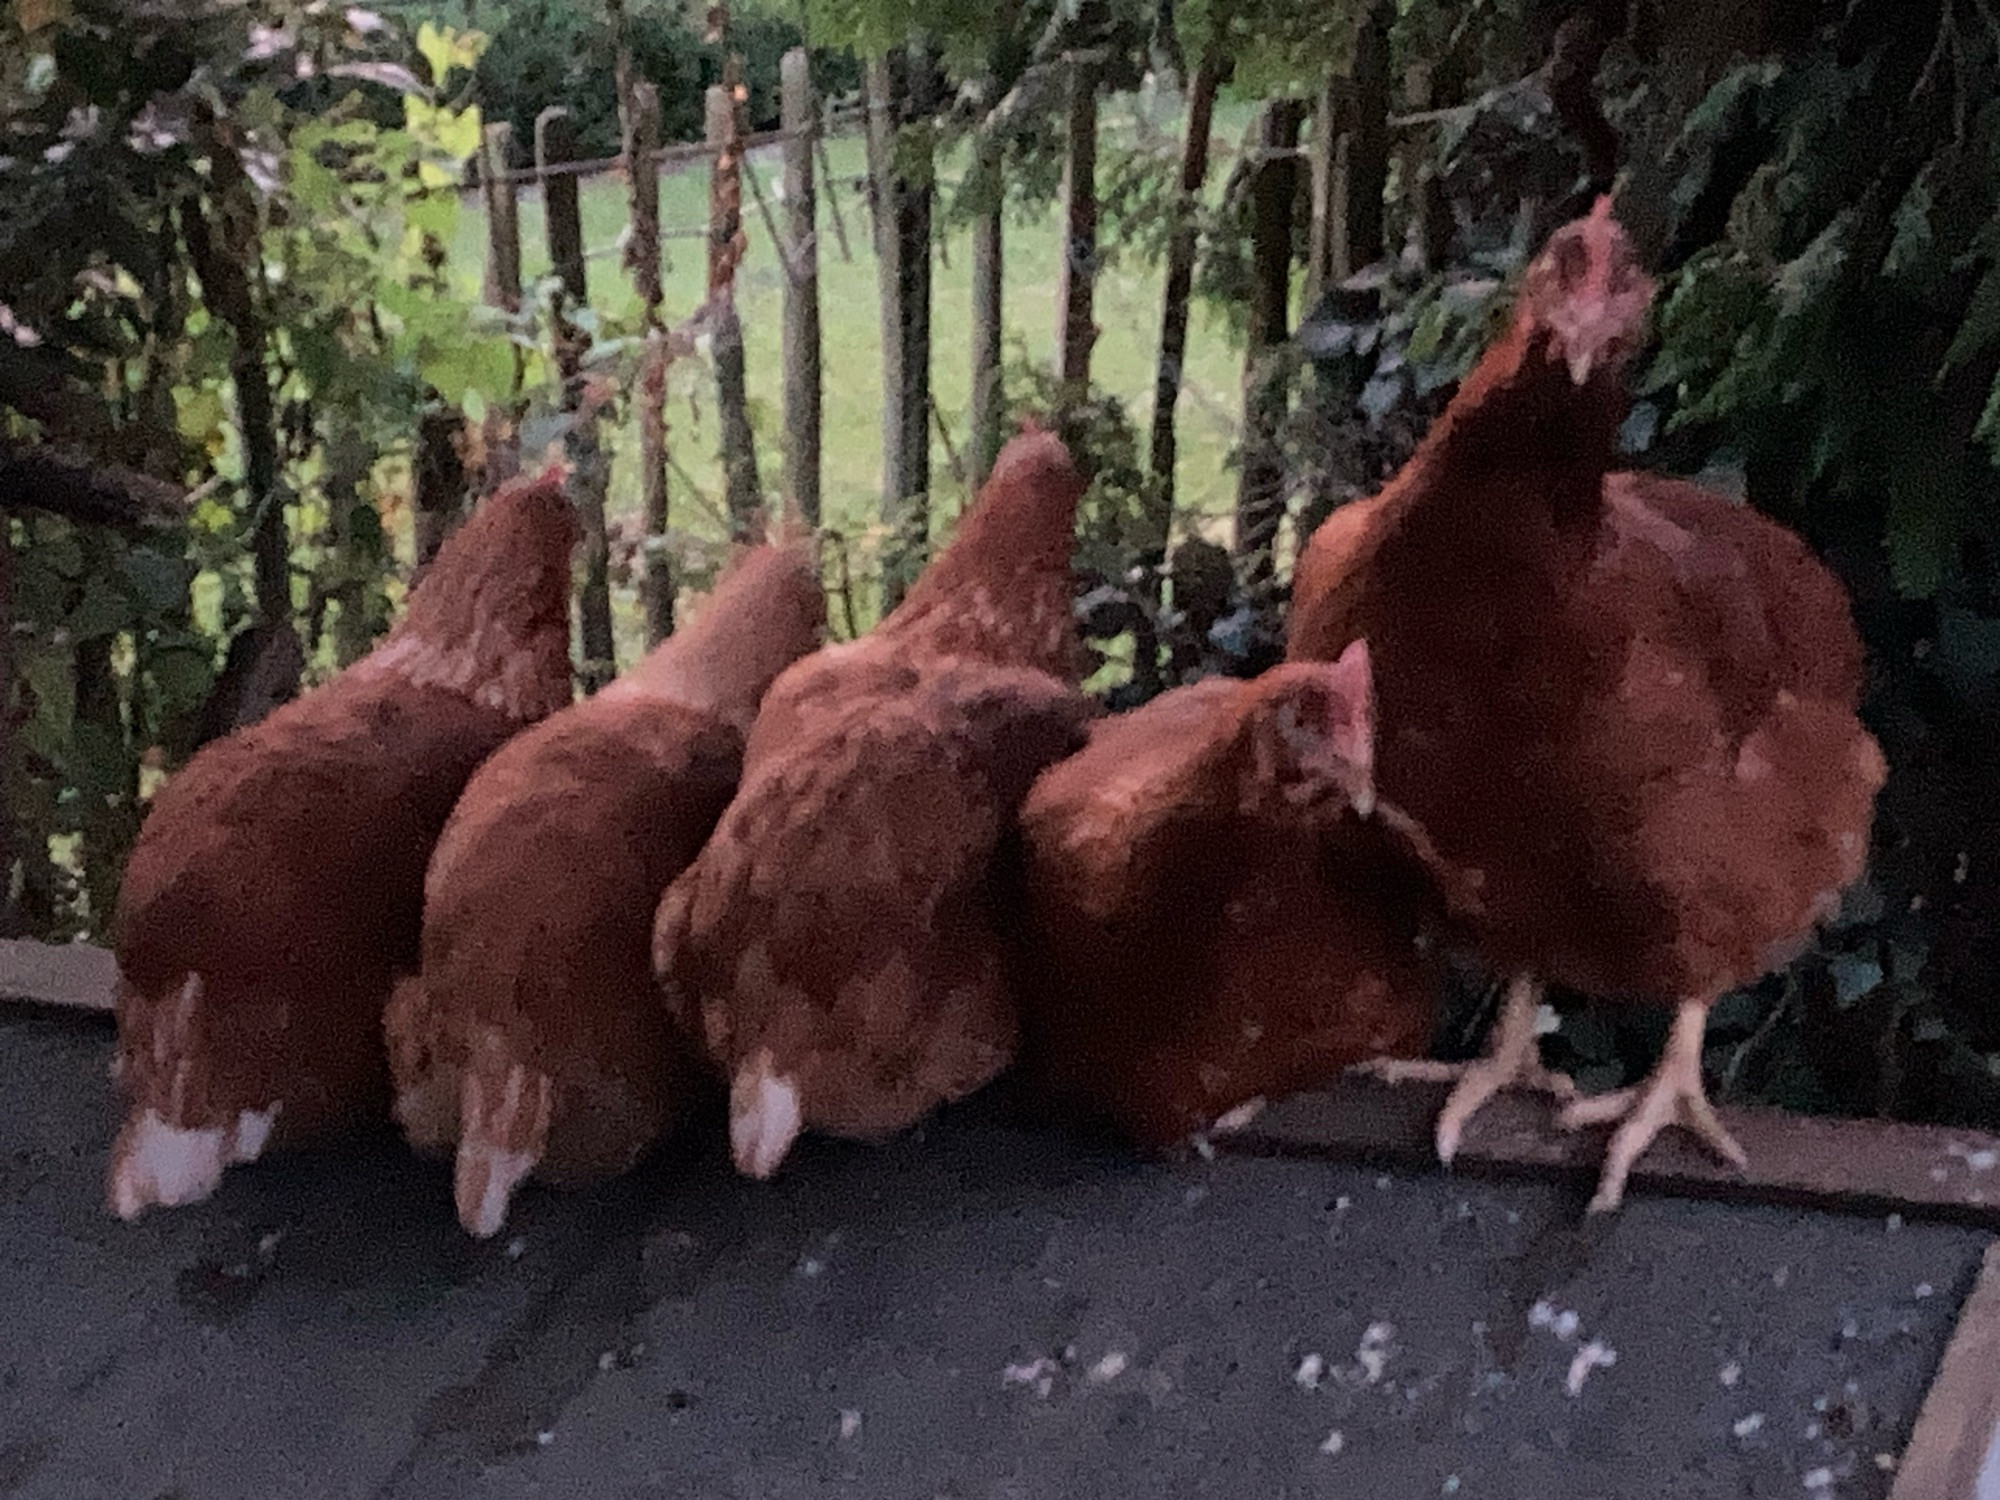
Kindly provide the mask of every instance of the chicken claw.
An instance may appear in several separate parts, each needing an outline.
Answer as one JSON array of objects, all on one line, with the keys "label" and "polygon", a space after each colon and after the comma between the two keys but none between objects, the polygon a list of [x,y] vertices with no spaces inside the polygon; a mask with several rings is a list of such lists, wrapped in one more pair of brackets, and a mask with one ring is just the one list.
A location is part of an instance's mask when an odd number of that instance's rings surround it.
[{"label": "chicken claw", "polygon": [[1496,1093],[1509,1089],[1543,1092],[1572,1107],[1578,1098],[1572,1079],[1542,1066],[1536,1044],[1535,1021],[1541,997],[1541,985],[1523,976],[1510,982],[1507,996],[1484,1057],[1467,1064],[1380,1058],[1357,1066],[1357,1070],[1393,1083],[1412,1081],[1452,1081],[1456,1083],[1436,1123],[1435,1136],[1439,1160],[1448,1166],[1457,1153],[1465,1127],[1473,1117]]},{"label": "chicken claw", "polygon": [[1747,1167],[1747,1155],[1723,1125],[1703,1092],[1701,1057],[1708,1005],[1702,1001],[1684,1001],[1678,1006],[1661,1059],[1644,1084],[1574,1101],[1563,1112],[1561,1123],[1567,1129],[1622,1120],[1608,1147],[1598,1189],[1589,1206],[1590,1212],[1608,1212],[1620,1206],[1629,1171],[1663,1128],[1677,1124],[1700,1138],[1715,1154],[1741,1171]]}]

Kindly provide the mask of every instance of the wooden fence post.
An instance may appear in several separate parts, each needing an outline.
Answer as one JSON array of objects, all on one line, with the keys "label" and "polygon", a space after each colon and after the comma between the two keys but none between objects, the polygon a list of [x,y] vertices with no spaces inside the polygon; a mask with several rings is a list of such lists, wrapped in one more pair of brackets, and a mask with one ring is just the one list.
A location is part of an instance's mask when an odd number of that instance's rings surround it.
[{"label": "wooden fence post", "polygon": [[931,455],[930,337],[931,273],[930,97],[934,66],[922,43],[913,42],[869,63],[871,176],[874,186],[884,365],[884,484],[882,518],[890,534],[881,561],[883,612],[895,607],[921,567],[928,544]]},{"label": "wooden fence post", "polygon": [[821,340],[814,174],[814,150],[819,114],[814,96],[808,52],[802,47],[786,51],[781,61],[781,125],[784,132],[784,184],[789,243],[776,247],[786,263],[783,337],[786,480],[792,502],[810,526],[820,525],[822,461],[821,450],[822,412]]},{"label": "wooden fence post", "polygon": [[883,483],[882,518],[893,524],[904,494],[902,464],[905,448],[902,435],[903,340],[901,246],[897,228],[899,221],[900,183],[893,169],[903,77],[902,60],[894,51],[868,59],[865,65],[869,196],[874,245],[876,250],[883,379],[882,434]]},{"label": "wooden fence post", "polygon": [[1068,136],[1063,175],[1064,230],[1063,255],[1059,268],[1059,372],[1065,405],[1079,405],[1089,399],[1091,353],[1098,333],[1093,320],[1097,208],[1095,187],[1098,65],[1094,57],[1072,56],[1069,60]]},{"label": "wooden fence post", "polygon": [[983,211],[973,228],[972,291],[972,401],[969,482],[974,491],[985,483],[1001,446],[1005,395],[1002,369],[1004,321],[1004,202],[995,173],[996,195],[994,203]]},{"label": "wooden fence post", "polygon": [[1220,82],[1220,62],[1212,52],[1198,64],[1188,95],[1188,116],[1175,203],[1176,216],[1168,247],[1161,332],[1148,451],[1148,485],[1139,536],[1143,594],[1142,619],[1135,641],[1134,676],[1136,686],[1149,697],[1161,687],[1156,621],[1162,602],[1162,578],[1176,501],[1177,405],[1183,382],[1193,278],[1199,242],[1199,198],[1208,174],[1214,109]]},{"label": "wooden fence post", "polygon": [[1386,193],[1390,161],[1391,39],[1394,5],[1380,0],[1366,18],[1358,36],[1354,65],[1349,136],[1339,191],[1342,208],[1332,261],[1334,279],[1341,280],[1380,260],[1385,252]]},{"label": "wooden fence post", "polygon": [[[504,121],[485,126],[480,161],[480,180],[487,221],[487,251],[483,295],[486,303],[512,316],[520,312],[522,292],[521,251],[517,188],[512,175],[512,126]],[[489,490],[514,477],[519,471],[518,435],[514,430],[521,388],[525,377],[525,353],[517,346],[514,350],[514,376],[508,404],[490,409],[485,423],[483,483]]]},{"label": "wooden fence post", "polygon": [[1340,198],[1349,144],[1349,108],[1351,81],[1330,72],[1324,76],[1314,105],[1309,156],[1311,214],[1304,305],[1311,308],[1327,288],[1345,277],[1335,275],[1345,236],[1341,223],[1345,206]]},{"label": "wooden fence post", "polygon": [[742,162],[737,100],[729,87],[714,84],[705,95],[706,139],[714,154],[711,173],[708,288],[727,504],[732,537],[740,541],[752,536],[761,499],[753,434],[748,415],[744,341],[734,296],[734,278],[746,246],[741,224]]},{"label": "wooden fence post", "polygon": [[673,633],[676,590],[666,536],[670,510],[666,408],[669,353],[660,313],[663,300],[658,164],[661,130],[660,109],[656,85],[628,77],[621,111],[631,210],[631,230],[624,258],[643,309],[645,335],[637,402],[644,532],[641,544],[641,591],[649,650]]},{"label": "wooden fence post", "polygon": [[1285,478],[1281,431],[1288,406],[1288,385],[1277,356],[1288,337],[1293,214],[1297,195],[1297,153],[1304,101],[1278,98],[1264,104],[1256,137],[1257,159],[1252,167],[1252,284],[1244,383],[1243,446],[1236,511],[1236,560],[1246,588],[1269,584],[1274,575],[1276,533],[1284,512]]},{"label": "wooden fence post", "polygon": [[609,463],[602,447],[595,412],[586,409],[581,366],[590,338],[567,317],[569,307],[586,305],[587,291],[577,174],[564,167],[577,159],[574,129],[566,110],[554,105],[538,116],[536,131],[537,166],[545,205],[547,241],[551,265],[561,284],[552,329],[565,409],[573,418],[566,444],[572,469],[570,488],[582,532],[582,577],[579,596],[583,688],[592,694],[616,675],[615,647],[610,606],[605,505]]}]

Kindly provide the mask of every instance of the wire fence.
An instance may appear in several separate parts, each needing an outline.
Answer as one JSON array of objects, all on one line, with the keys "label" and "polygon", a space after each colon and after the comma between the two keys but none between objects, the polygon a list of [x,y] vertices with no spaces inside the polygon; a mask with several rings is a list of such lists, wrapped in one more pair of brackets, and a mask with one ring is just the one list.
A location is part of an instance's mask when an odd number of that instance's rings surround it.
[{"label": "wire fence", "polygon": [[[857,105],[829,111],[824,123],[805,133],[775,129],[742,136],[738,145],[745,154],[803,137],[835,138],[849,135],[865,123],[865,109]],[[551,163],[544,169],[534,166],[514,168],[494,175],[493,181],[533,187],[550,177],[571,176],[586,178],[626,169],[628,158],[622,153],[610,157]],[[663,174],[718,157],[723,148],[711,142],[692,142],[663,147],[653,153],[656,165]],[[476,166],[469,166],[460,185],[460,192],[479,192],[482,184]]]}]

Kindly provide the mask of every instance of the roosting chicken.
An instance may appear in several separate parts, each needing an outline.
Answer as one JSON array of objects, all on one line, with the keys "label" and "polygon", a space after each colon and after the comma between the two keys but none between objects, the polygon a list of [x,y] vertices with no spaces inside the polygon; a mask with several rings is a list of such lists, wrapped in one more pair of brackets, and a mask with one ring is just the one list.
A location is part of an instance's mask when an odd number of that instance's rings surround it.
[{"label": "roosting chicken", "polygon": [[418,1149],[457,1149],[456,1202],[461,1223],[481,1238],[497,1233],[516,1185],[530,1173],[558,1185],[576,1185],[623,1172],[660,1139],[700,1085],[695,1060],[659,1005],[650,962],[650,929],[661,892],[694,858],[736,789],[745,737],[772,679],[817,644],[826,604],[811,556],[784,545],[751,550],[725,576],[695,620],[598,695],[558,712],[504,746],[474,774],[437,845],[426,880],[422,975],[401,982],[386,1021],[398,1119]]},{"label": "roosting chicken", "polygon": [[1515,978],[1488,1057],[1463,1069],[1393,1065],[1386,1071],[1458,1078],[1438,1127],[1438,1152],[1449,1161],[1467,1118],[1500,1087],[1574,1091],[1538,1065],[1532,1027],[1541,981],[1675,1010],[1665,1054],[1644,1087],[1568,1104],[1568,1125],[1619,1120],[1592,1207],[1615,1208],[1632,1165],[1663,1126],[1681,1123],[1734,1164],[1744,1158],[1704,1097],[1700,1053],[1707,1009],[1722,993],[1790,960],[1862,869],[1884,758],[1857,716],[1863,656],[1844,590],[1795,535],[1755,512],[1688,483],[1611,470],[1626,403],[1623,368],[1640,343],[1653,288],[1603,198],[1590,216],[1559,229],[1527,274],[1509,333],[1485,355],[1407,465],[1378,496],[1335,513],[1309,542],[1295,580],[1290,657],[1324,661],[1365,636],[1376,666],[1378,787],[1427,831],[1444,859],[1477,884],[1484,911],[1472,930],[1484,957]]},{"label": "roosting chicken", "polygon": [[987,1083],[1012,1060],[1017,1029],[996,928],[996,862],[1029,786],[1043,767],[1080,746],[1092,706],[1071,684],[1079,652],[1070,607],[1073,518],[1084,484],[1056,436],[1032,430],[1010,441],[953,541],[871,636],[823,650],[786,671],[772,687],[748,741],[742,787],[701,855],[668,891],[658,911],[654,956],[671,1007],[699,1036],[731,1082],[731,1142],[739,1170],[761,1179],[776,1170],[802,1128],[879,1139]]},{"label": "roosting chicken", "polygon": [[439,832],[472,771],[501,743],[570,700],[568,597],[575,527],[558,470],[493,495],[440,552],[383,644],[321,687],[203,748],[157,795],[125,872],[114,928],[121,978],[116,1074],[128,1106],[109,1171],[110,1205],[123,1217],[207,1198],[227,1168],[273,1149],[321,1142],[382,1111],[388,1100],[381,1017],[395,979],[417,968],[424,870]]},{"label": "roosting chicken", "polygon": [[1095,725],[1088,748],[1042,774],[1021,810],[1028,918],[1021,945],[1022,1076],[1029,1088],[1106,1118],[1145,1146],[1166,1147],[1260,1101],[1325,1082],[1363,1058],[1420,1053],[1433,1033],[1435,978],[1417,942],[1433,903],[1421,836],[1385,806],[1376,819],[1368,648],[1357,641],[1333,664],[1286,664],[1253,681],[1214,678],[1168,692],[1136,711]]}]

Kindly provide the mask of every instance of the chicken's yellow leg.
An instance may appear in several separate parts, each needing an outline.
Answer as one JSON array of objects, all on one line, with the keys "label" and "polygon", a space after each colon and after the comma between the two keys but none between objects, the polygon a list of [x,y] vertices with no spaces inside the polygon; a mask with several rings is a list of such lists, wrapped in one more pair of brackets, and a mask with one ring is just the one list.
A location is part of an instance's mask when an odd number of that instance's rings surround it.
[{"label": "chicken's yellow leg", "polygon": [[1740,1170],[1747,1166],[1746,1154],[1722,1124],[1704,1093],[1701,1064],[1708,1002],[1688,1000],[1678,1005],[1662,1057],[1642,1085],[1574,1101],[1565,1110],[1561,1121],[1566,1128],[1621,1121],[1608,1146],[1597,1192],[1589,1206],[1592,1212],[1612,1211],[1620,1205],[1630,1170],[1660,1131],[1670,1125],[1679,1125],[1699,1137],[1717,1155]]},{"label": "chicken's yellow leg", "polygon": [[1565,1075],[1548,1070],[1541,1064],[1534,1027],[1543,989],[1535,980],[1522,976],[1511,981],[1500,1016],[1496,1020],[1485,1056],[1468,1064],[1382,1058],[1358,1065],[1358,1070],[1393,1083],[1407,1081],[1455,1081],[1455,1085],[1436,1123],[1435,1136],[1439,1161],[1449,1164],[1456,1154],[1467,1122],[1497,1093],[1509,1089],[1544,1092],[1567,1104],[1577,1099],[1573,1081]]}]

